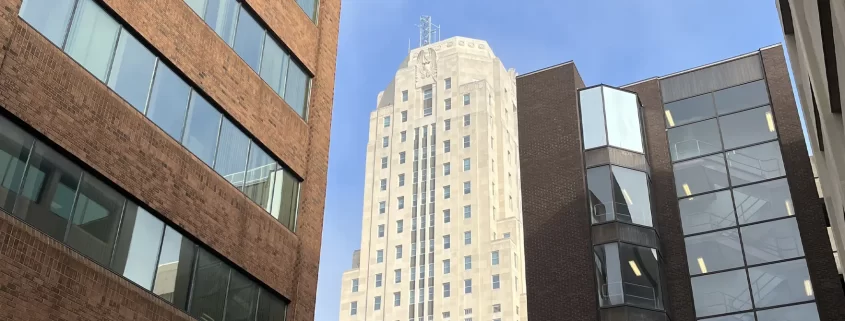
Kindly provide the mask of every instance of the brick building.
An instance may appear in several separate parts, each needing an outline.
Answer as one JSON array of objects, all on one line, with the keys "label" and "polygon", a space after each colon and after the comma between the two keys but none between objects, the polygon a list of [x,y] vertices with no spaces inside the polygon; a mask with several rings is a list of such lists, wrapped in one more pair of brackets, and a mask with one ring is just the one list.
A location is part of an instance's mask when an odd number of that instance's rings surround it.
[{"label": "brick building", "polygon": [[597,320],[824,321],[845,320],[845,301],[826,227],[826,215],[816,187],[781,45],[777,45],[726,60],[661,77],[647,79],[618,88],[602,85],[586,87],[572,61],[517,77],[528,314],[532,319],[547,320],[563,319],[575,321]]},{"label": "brick building", "polygon": [[0,320],[313,320],[324,204],[340,6],[340,0],[0,0],[0,173]]}]

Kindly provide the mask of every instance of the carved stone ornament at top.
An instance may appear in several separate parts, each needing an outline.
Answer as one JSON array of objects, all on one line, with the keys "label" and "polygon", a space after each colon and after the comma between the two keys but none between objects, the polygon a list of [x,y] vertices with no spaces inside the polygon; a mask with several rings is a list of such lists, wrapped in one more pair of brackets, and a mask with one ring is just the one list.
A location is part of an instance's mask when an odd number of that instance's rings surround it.
[{"label": "carved stone ornament at top", "polygon": [[426,79],[431,79],[436,78],[437,74],[436,57],[436,53],[434,49],[428,48],[419,52],[417,56],[416,75],[416,80],[418,81]]}]

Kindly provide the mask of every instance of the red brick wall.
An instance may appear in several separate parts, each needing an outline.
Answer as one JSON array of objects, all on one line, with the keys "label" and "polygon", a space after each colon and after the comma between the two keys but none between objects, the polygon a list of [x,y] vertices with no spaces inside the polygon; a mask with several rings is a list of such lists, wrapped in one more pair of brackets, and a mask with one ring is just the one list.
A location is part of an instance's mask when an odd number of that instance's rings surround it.
[{"label": "red brick wall", "polygon": [[136,285],[96,264],[61,243],[47,236],[4,212],[0,212],[0,275],[0,320],[30,321],[39,320],[148,320],[194,320],[184,313]]},{"label": "red brick wall", "polygon": [[[181,0],[142,1],[124,0],[102,0],[183,74],[299,175],[304,177],[296,233],[292,233],[154,125],[20,19],[17,15],[21,0],[0,0],[0,108],[26,123],[45,139],[56,144],[132,197],[155,211],[290,300],[289,320],[313,320],[324,204],[340,6],[340,0],[321,0],[318,26],[310,21],[293,0],[254,0],[248,2],[315,76],[312,84],[309,121],[302,120]],[[44,277],[43,286],[51,299],[43,301],[33,300],[38,296],[22,296],[13,307],[25,306],[44,313],[34,315],[33,320],[57,320],[49,313],[57,313],[69,320],[98,318],[119,320],[134,319],[123,314],[113,316],[106,310],[122,305],[121,311],[157,311],[158,299],[136,297],[115,304],[110,301],[64,301],[53,305],[50,300],[65,300],[62,292],[51,290],[68,286],[62,278]],[[62,258],[62,265],[86,266],[97,279],[115,279],[107,285],[86,284],[78,289],[100,293],[136,291],[145,292],[53,241],[42,239],[68,254]],[[0,298],[15,296],[20,287],[30,283],[24,280],[19,287],[0,274]],[[0,268],[3,273],[42,273],[38,270],[26,272],[14,261],[1,260]],[[5,222],[1,227],[13,235],[32,233],[21,225]],[[36,266],[57,264],[50,255],[35,255]],[[177,311],[175,319],[186,317]]]}]

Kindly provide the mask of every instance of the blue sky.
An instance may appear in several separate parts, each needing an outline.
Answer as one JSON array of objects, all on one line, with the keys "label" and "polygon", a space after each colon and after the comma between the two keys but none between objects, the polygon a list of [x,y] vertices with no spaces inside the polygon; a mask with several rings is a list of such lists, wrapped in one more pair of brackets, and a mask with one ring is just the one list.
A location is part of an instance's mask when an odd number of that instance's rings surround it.
[{"label": "blue sky", "polygon": [[338,320],[341,276],[351,265],[351,253],[360,246],[364,177],[369,113],[375,109],[377,94],[389,83],[407,53],[409,38],[413,46],[418,43],[417,23],[420,15],[432,15],[435,24],[441,25],[441,38],[462,36],[486,40],[506,67],[525,73],[573,59],[586,84],[622,85],[650,77],[663,75],[753,51],[783,41],[775,0],[620,0],[616,1],[574,0],[343,0],[341,18],[327,194],[315,321]]}]

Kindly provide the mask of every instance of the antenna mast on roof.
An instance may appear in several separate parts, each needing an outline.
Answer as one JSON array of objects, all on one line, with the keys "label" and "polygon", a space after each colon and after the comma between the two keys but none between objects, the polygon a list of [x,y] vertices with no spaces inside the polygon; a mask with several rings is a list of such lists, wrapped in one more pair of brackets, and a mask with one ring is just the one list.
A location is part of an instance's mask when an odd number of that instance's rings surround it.
[{"label": "antenna mast on roof", "polygon": [[436,42],[440,41],[440,26],[432,24],[431,16],[420,16],[419,33],[420,37],[419,44],[420,47]]}]

